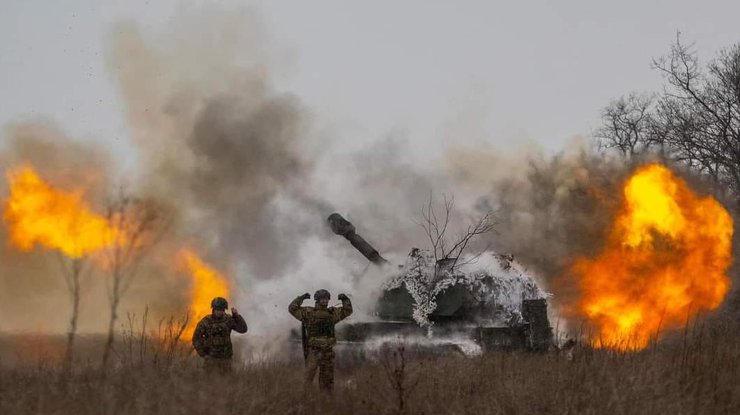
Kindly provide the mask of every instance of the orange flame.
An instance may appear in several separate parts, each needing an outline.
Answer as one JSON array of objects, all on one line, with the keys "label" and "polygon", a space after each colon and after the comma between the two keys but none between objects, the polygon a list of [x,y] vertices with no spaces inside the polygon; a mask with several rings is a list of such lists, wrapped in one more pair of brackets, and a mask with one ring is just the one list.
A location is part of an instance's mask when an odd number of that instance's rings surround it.
[{"label": "orange flame", "polygon": [[41,179],[31,166],[27,165],[8,171],[7,176],[10,186],[10,195],[5,205],[4,219],[10,230],[9,238],[13,245],[23,251],[30,251],[37,244],[50,249],[56,249],[73,258],[79,258],[111,244],[115,238],[116,233],[105,218],[94,213],[84,201],[80,190],[69,192],[56,189]]},{"label": "orange flame", "polygon": [[229,284],[226,278],[218,271],[203,261],[194,251],[188,249],[184,249],[179,252],[179,257],[183,264],[187,267],[192,279],[192,288],[190,302],[190,318],[188,324],[183,333],[182,340],[189,341],[192,337],[193,333],[197,324],[202,318],[211,313],[210,304],[213,298],[218,296],[228,298],[229,292]]},{"label": "orange flame", "polygon": [[623,187],[624,199],[604,249],[596,258],[582,258],[576,261],[572,270],[579,278],[582,296],[579,306],[580,312],[587,317],[596,329],[594,346],[636,351],[647,346],[662,330],[682,327],[690,317],[701,311],[717,309],[730,287],[730,280],[726,274],[732,260],[732,247],[733,221],[728,212],[712,197],[700,198],[689,189],[687,183],[660,164],[651,164],[638,169]]},{"label": "orange flame", "polygon": [[[128,229],[111,226],[115,222],[97,214],[84,202],[82,190],[67,191],[56,189],[41,178],[29,164],[16,169],[9,170],[6,175],[10,185],[10,194],[5,203],[4,220],[9,229],[9,238],[12,245],[23,251],[30,251],[37,245],[50,249],[55,249],[72,258],[80,258],[118,244],[125,244],[130,236]],[[197,323],[200,319],[211,312],[210,303],[215,296],[229,297],[229,287],[227,279],[215,269],[207,264],[192,250],[184,249],[179,252],[179,259],[187,269],[192,279],[190,306],[191,313],[188,325],[183,333],[183,339],[190,339]],[[101,266],[106,266],[105,258],[98,257],[96,262]]]}]

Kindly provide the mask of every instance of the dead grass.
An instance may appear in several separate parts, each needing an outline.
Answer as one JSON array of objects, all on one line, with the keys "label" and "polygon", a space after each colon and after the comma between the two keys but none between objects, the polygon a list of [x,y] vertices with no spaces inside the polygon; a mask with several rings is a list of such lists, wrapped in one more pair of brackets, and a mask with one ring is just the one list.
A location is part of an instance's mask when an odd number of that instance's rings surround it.
[{"label": "dead grass", "polygon": [[202,372],[198,360],[164,349],[171,359],[152,351],[155,343],[145,343],[146,352],[141,352],[132,344],[130,355],[120,359],[114,368],[102,372],[98,361],[76,364],[73,372],[66,377],[57,363],[44,363],[4,366],[0,369],[0,414],[193,414],[216,413],[303,414],[326,413],[377,414],[511,414],[524,413],[663,414],[740,413],[740,336],[737,325],[718,323],[675,335],[670,339],[639,353],[620,353],[584,348],[577,349],[572,361],[560,354],[494,353],[474,358],[414,358],[405,352],[402,361],[399,349],[378,357],[378,361],[353,364],[339,361],[335,393],[331,399],[315,392],[304,395],[301,382],[302,362],[262,362],[245,365],[227,377],[208,377]]}]

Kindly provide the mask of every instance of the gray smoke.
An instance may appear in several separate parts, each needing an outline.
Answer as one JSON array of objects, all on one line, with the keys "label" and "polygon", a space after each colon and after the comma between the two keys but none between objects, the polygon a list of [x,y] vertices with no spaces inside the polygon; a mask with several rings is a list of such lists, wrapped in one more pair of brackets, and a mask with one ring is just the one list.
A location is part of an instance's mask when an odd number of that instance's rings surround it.
[{"label": "gray smoke", "polygon": [[[502,253],[512,253],[520,262],[537,273],[557,301],[569,297],[568,288],[555,285],[574,258],[597,250],[612,210],[616,188],[629,167],[583,148],[557,157],[527,154],[514,156],[484,146],[466,147],[464,140],[440,153],[409,143],[398,133],[358,151],[347,152],[316,130],[310,111],[294,96],[279,89],[273,76],[283,68],[275,59],[257,16],[247,10],[224,10],[202,7],[182,10],[163,31],[149,31],[127,20],[114,25],[108,37],[108,64],[119,89],[136,155],[135,177],[129,177],[137,193],[171,207],[174,218],[160,259],[155,258],[146,280],[161,280],[181,291],[187,291],[186,282],[173,283],[170,259],[178,246],[193,245],[206,256],[206,260],[236,279],[238,305],[256,318],[249,321],[256,333],[287,332],[290,322],[284,307],[294,296],[323,287],[336,294],[345,290],[357,300],[358,310],[372,310],[372,299],[357,278],[382,278],[367,269],[367,261],[327,228],[324,221],[331,212],[338,211],[357,226],[359,232],[387,258],[403,261],[412,247],[428,248],[426,237],[417,223],[431,195],[438,204],[443,195],[455,196],[455,210],[449,230],[452,239],[476,216],[492,208],[501,220],[496,232],[470,247],[472,252],[489,246]],[[58,140],[58,148],[39,147],[19,130],[17,143],[4,150],[4,161],[31,160],[36,166],[55,166],[54,160],[71,161],[70,172],[92,160],[103,170],[103,181],[92,188],[109,190],[109,157],[95,147]],[[30,123],[27,129],[41,128],[45,123]],[[165,294],[154,287],[147,295]],[[50,169],[50,177],[57,177],[60,169]]]},{"label": "gray smoke", "polygon": [[[500,221],[495,233],[488,236],[490,245],[497,251],[512,254],[539,277],[547,290],[554,293],[553,302],[559,305],[568,304],[577,298],[577,287],[568,270],[576,258],[597,253],[602,246],[621,197],[621,184],[632,168],[622,160],[610,157],[585,146],[574,144],[573,149],[551,156],[530,153],[518,158],[491,157],[491,162],[476,165],[503,164],[507,166],[505,173],[491,174],[488,179],[488,192],[478,200],[478,205],[495,211]],[[453,164],[457,177],[480,177],[481,173],[475,170],[476,164],[468,165],[458,159]]]},{"label": "gray smoke", "polygon": [[310,116],[291,95],[277,92],[272,85],[268,69],[269,63],[261,48],[264,39],[256,17],[245,11],[239,11],[187,10],[163,33],[145,33],[134,23],[121,23],[113,33],[113,46],[110,63],[118,78],[142,161],[140,178],[145,192],[171,201],[184,216],[179,230],[188,237],[196,238],[212,259],[223,265],[234,259],[242,261],[252,275],[264,278],[276,276],[294,264],[291,259],[310,232],[305,223],[295,222],[281,212],[280,200],[299,201],[304,214],[311,216],[317,227],[328,208],[309,188],[315,158],[312,147],[317,141],[311,135]]},{"label": "gray smoke", "polygon": [[141,160],[141,180],[145,192],[176,204],[182,219],[176,231],[185,239],[195,239],[219,268],[233,270],[246,292],[258,293],[248,304],[255,313],[281,307],[295,295],[324,286],[333,290],[348,289],[366,273],[367,262],[343,241],[326,230],[325,217],[336,209],[356,224],[359,232],[383,254],[402,260],[412,247],[427,247],[427,238],[416,223],[430,197],[438,204],[444,194],[456,198],[449,236],[453,240],[481,211],[496,210],[500,223],[496,232],[470,246],[471,251],[491,247],[500,252],[511,253],[539,276],[558,301],[568,301],[572,296],[566,273],[573,259],[597,250],[607,228],[617,185],[628,170],[624,163],[604,157],[580,144],[567,154],[551,157],[530,152],[515,157],[480,145],[469,149],[464,142],[444,150],[442,159],[427,154],[439,153],[408,144],[399,133],[353,153],[342,153],[329,138],[319,136],[312,126],[311,114],[295,97],[278,91],[272,78],[274,63],[261,45],[268,43],[255,16],[247,12],[200,11],[184,14],[163,33],[146,33],[132,23],[122,23],[114,31],[110,64],[118,79]]}]

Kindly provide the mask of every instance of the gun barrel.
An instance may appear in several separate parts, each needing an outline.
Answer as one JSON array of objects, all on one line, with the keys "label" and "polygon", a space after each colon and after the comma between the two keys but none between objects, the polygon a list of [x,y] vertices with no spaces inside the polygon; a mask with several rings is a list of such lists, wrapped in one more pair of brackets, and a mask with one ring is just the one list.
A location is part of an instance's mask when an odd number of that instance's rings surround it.
[{"label": "gun barrel", "polygon": [[342,236],[350,242],[352,246],[365,256],[370,261],[374,264],[380,266],[388,264],[388,261],[381,256],[376,249],[371,246],[366,240],[356,233],[354,225],[337,213],[332,213],[327,220],[330,227],[335,234]]}]

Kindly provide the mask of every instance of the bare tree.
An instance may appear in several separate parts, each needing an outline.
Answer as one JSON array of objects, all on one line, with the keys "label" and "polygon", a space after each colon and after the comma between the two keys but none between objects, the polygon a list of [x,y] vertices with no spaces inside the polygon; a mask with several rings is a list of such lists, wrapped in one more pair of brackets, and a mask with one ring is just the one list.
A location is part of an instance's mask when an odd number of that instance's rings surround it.
[{"label": "bare tree", "polygon": [[77,329],[80,306],[80,296],[82,283],[86,270],[87,256],[83,256],[71,258],[59,253],[59,258],[62,269],[62,274],[66,283],[72,304],[72,309],[68,331],[66,349],[63,364],[64,373],[68,373],[71,369],[74,356],[74,345]]},{"label": "bare tree", "polygon": [[740,43],[721,51],[716,58],[705,67],[701,66],[693,47],[682,42],[679,34],[668,55],[653,60],[653,67],[663,75],[667,83],[658,98],[641,98],[636,95],[616,101],[606,108],[602,118],[605,124],[596,132],[606,148],[615,148],[628,157],[639,152],[658,150],[662,155],[711,177],[720,193],[727,191],[733,196],[736,202],[740,201]]},{"label": "bare tree", "polygon": [[707,66],[707,74],[702,71],[695,52],[678,37],[669,54],[653,61],[654,66],[663,73],[669,84],[656,112],[659,122],[656,129],[662,145],[674,159],[681,161],[709,175],[716,183],[727,185],[737,198],[740,187],[740,43],[720,52],[719,56]]},{"label": "bare tree", "polygon": [[63,364],[63,375],[68,375],[71,370],[74,359],[74,346],[75,342],[81,303],[81,291],[84,280],[88,273],[88,264],[92,251],[86,239],[89,235],[82,231],[87,224],[81,211],[77,211],[71,219],[69,225],[71,225],[70,233],[63,249],[61,247],[57,254],[62,272],[62,276],[67,287],[72,307],[67,334],[67,341]]},{"label": "bare tree", "polygon": [[443,264],[445,268],[452,269],[456,266],[461,265],[459,261],[473,239],[493,230],[497,223],[495,215],[492,211],[487,211],[472,221],[464,232],[450,242],[448,232],[451,216],[454,210],[454,197],[443,196],[443,212],[438,212],[434,205],[433,195],[430,194],[428,202],[421,210],[422,220],[417,223],[424,231],[430,241],[431,251],[437,264]]},{"label": "bare tree", "polygon": [[421,212],[422,221],[416,223],[422,228],[429,239],[432,253],[436,262],[449,256],[449,252],[446,248],[446,232],[449,224],[450,216],[454,208],[454,198],[449,198],[443,194],[444,209],[444,213],[438,216],[434,204],[433,195],[430,194],[427,205],[422,207]]},{"label": "bare tree", "polygon": [[123,297],[136,277],[139,265],[163,234],[166,228],[162,211],[151,201],[131,197],[121,190],[118,195],[108,203],[107,214],[107,219],[113,232],[110,245],[103,252],[104,265],[109,277],[107,284],[110,312],[107,339],[102,357],[103,366],[107,365],[114,342],[118,308]]},{"label": "bare tree", "polygon": [[605,108],[602,113],[602,119],[605,125],[597,130],[595,134],[602,149],[613,149],[619,151],[623,156],[630,158],[641,152],[652,144],[652,116],[650,112],[654,104],[654,95],[633,94],[626,97],[622,97],[614,101]]}]

